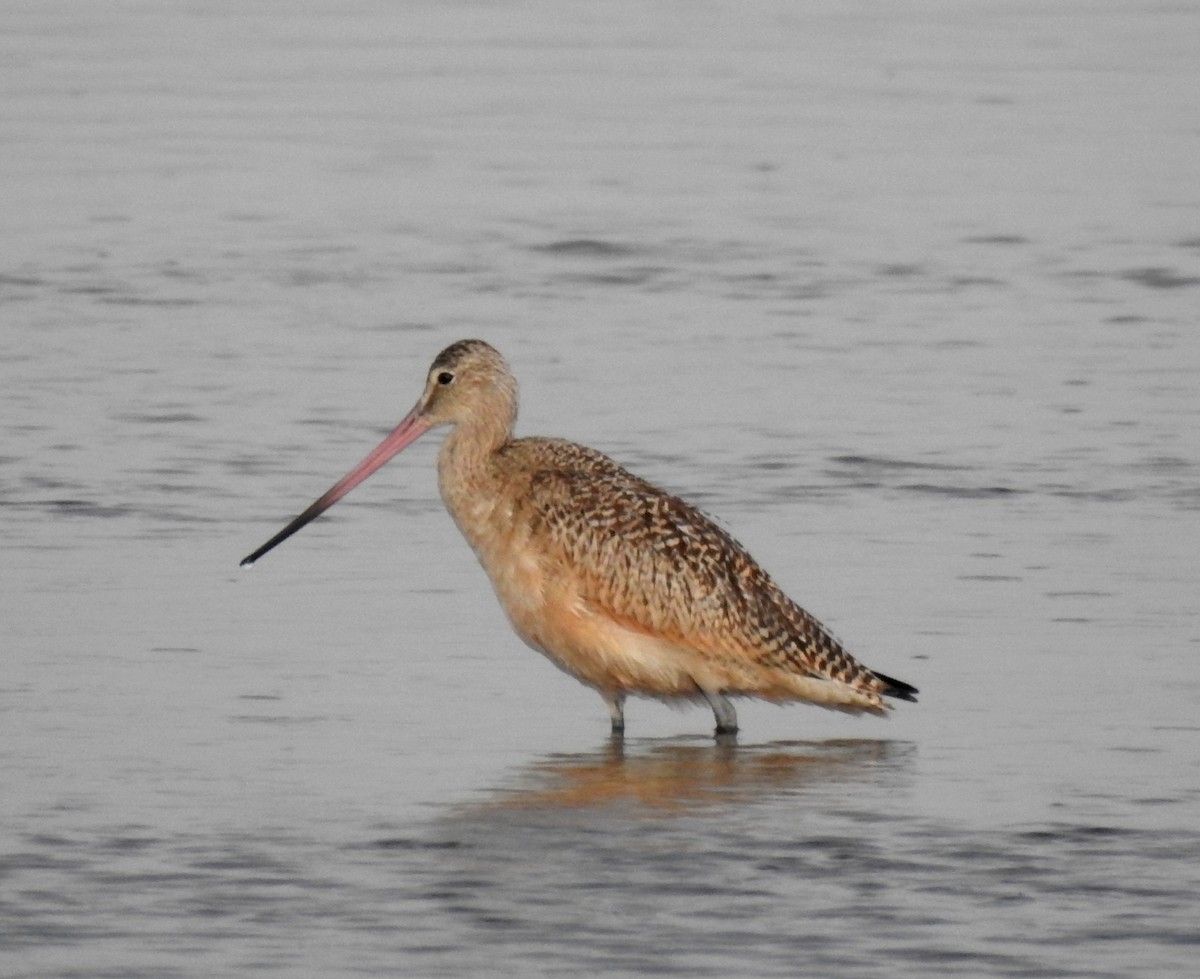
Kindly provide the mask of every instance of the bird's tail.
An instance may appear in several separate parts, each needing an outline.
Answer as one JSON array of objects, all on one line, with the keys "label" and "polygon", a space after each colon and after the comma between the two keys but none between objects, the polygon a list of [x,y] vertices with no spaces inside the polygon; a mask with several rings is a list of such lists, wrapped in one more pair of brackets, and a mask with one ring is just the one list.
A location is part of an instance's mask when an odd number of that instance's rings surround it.
[{"label": "bird's tail", "polygon": [[876,679],[882,682],[886,687],[879,692],[885,696],[917,703],[918,689],[907,683],[877,672],[871,671]]}]

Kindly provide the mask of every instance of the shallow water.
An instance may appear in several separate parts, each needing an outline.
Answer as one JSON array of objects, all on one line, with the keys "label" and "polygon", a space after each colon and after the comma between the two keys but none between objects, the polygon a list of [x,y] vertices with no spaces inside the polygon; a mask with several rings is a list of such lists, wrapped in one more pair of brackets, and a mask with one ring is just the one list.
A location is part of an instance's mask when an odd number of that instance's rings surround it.
[{"label": "shallow water", "polygon": [[[0,73],[6,211],[0,229],[0,595],[0,972],[7,976],[359,975],[1191,975],[1200,935],[1200,627],[1198,623],[1200,159],[1200,12],[1155,4],[791,5],[335,4],[77,5],[44,1],[8,7]],[[625,744],[609,743],[604,705],[513,639],[481,573],[436,499],[430,438],[249,572],[236,562],[348,469],[409,406],[433,354],[469,334],[502,348],[523,383],[522,430],[584,440],[717,514],[786,588],[871,665],[922,688],[887,721],[743,703],[738,744],[713,744],[710,714],[632,702]]]}]

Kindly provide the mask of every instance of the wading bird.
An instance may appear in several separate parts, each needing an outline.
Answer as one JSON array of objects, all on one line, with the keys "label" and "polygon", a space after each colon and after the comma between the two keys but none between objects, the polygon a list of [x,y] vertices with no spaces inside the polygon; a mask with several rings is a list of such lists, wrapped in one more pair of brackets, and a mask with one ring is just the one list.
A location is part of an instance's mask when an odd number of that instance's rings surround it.
[{"label": "wading bird", "polygon": [[735,733],[738,719],[729,697],[754,697],[776,702],[803,701],[849,713],[887,714],[886,697],[914,701],[917,688],[860,665],[819,622],[788,598],[739,543],[695,507],[635,476],[598,451],[558,438],[514,437],[518,384],[498,351],[481,340],[464,340],[445,348],[432,363],[421,398],[399,425],[357,466],[278,533],[240,563],[245,568],[314,519],[429,429],[450,425],[438,456],[438,481],[443,502],[478,557],[517,635],[564,671],[599,692],[609,709],[614,735],[623,732],[625,697],[636,694],[668,701],[707,701],[715,714],[717,735]]}]

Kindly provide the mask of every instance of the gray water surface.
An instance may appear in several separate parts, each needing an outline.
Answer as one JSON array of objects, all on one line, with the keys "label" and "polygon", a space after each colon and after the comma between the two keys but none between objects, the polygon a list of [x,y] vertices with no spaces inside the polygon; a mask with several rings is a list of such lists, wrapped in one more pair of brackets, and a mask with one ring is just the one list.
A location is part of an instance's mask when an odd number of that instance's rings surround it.
[{"label": "gray water surface", "polygon": [[[0,244],[0,974],[16,977],[287,975],[1192,976],[1200,938],[1200,329],[1200,10],[1152,3],[772,4],[241,2],[139,4],[42,1],[7,6],[0,43],[0,176],[6,189]],[[521,431],[582,440],[710,511],[867,664],[922,688],[887,721],[742,702],[738,743],[714,744],[709,713],[632,702],[625,743],[610,743],[603,703],[513,638],[482,574],[436,498],[433,435],[248,572],[236,562],[347,471],[409,407],[437,350],[462,336],[483,336],[506,354],[523,385]]]}]

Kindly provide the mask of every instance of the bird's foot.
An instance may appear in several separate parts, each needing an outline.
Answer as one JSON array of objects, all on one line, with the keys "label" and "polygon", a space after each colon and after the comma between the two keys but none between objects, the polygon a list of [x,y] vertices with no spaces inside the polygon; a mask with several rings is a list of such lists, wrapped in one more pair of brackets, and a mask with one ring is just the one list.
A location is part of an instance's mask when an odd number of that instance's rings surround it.
[{"label": "bird's foot", "polygon": [[731,726],[718,724],[714,731],[714,742],[719,746],[723,746],[736,745],[737,741],[738,728],[736,724]]},{"label": "bird's foot", "polygon": [[621,738],[624,734],[625,726],[623,708],[625,698],[624,694],[602,694],[609,711],[611,720],[611,733],[613,738]]},{"label": "bird's foot", "polygon": [[738,730],[736,711],[730,701],[723,694],[701,691],[713,710],[716,722],[715,735],[719,738],[723,736],[735,736]]}]

